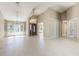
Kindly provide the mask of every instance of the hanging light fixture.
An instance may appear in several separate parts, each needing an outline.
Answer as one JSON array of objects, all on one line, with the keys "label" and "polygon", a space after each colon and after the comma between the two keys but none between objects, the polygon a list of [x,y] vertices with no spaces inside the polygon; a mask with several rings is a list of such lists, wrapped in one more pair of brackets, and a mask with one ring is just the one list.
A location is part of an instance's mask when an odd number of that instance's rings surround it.
[{"label": "hanging light fixture", "polygon": [[38,15],[35,14],[36,10],[37,7],[36,7],[32,9],[32,17],[31,15],[30,19],[36,19]]},{"label": "hanging light fixture", "polygon": [[37,17],[39,16],[35,15],[36,8],[38,7],[36,7],[32,9],[32,16],[30,18],[30,23],[37,23]]},{"label": "hanging light fixture", "polygon": [[19,15],[20,7],[20,3],[18,2],[16,2],[16,20],[19,20]]}]

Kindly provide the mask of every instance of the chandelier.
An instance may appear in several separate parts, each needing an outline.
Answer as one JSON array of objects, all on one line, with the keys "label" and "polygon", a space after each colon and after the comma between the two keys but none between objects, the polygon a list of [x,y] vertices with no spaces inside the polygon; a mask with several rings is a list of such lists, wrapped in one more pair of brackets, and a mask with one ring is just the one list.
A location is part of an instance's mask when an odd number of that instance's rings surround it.
[{"label": "chandelier", "polygon": [[19,19],[20,15],[19,17],[20,9],[20,3],[18,2],[16,2],[16,20],[21,20]]}]

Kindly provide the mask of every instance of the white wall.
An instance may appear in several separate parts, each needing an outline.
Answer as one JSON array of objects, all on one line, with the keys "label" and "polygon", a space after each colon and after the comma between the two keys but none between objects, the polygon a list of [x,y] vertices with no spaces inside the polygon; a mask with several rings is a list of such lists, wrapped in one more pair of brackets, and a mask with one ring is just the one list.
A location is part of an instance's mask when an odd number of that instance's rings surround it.
[{"label": "white wall", "polygon": [[68,22],[67,26],[68,26],[67,32],[68,32],[67,36],[70,37],[79,38],[79,3],[77,3],[77,4],[73,6],[67,10],[67,18]]},{"label": "white wall", "polygon": [[4,36],[4,22],[2,14],[0,12],[0,38],[1,40]]},{"label": "white wall", "polygon": [[26,22],[26,36],[29,36],[29,18]]},{"label": "white wall", "polygon": [[58,18],[58,13],[55,11],[49,8],[50,9],[46,9],[48,10],[46,11],[38,17],[38,23],[42,23],[41,22],[45,24],[43,24],[44,26],[44,35],[47,39],[47,37],[50,38],[57,38],[59,33],[58,29],[59,31],[59,25],[58,27],[59,23]]}]

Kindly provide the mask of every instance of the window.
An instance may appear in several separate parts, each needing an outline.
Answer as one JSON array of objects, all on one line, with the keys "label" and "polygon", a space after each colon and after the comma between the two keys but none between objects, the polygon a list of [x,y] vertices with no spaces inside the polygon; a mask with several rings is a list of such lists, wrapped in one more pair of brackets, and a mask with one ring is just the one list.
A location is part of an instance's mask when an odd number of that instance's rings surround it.
[{"label": "window", "polygon": [[8,34],[13,33],[20,33],[24,32],[24,23],[17,23],[11,22],[7,22],[7,33],[10,33]]}]

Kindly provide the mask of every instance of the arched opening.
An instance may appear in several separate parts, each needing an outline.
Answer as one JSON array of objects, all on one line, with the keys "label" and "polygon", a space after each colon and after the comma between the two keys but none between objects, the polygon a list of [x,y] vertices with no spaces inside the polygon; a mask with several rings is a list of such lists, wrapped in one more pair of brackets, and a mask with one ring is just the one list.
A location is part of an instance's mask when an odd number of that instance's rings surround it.
[{"label": "arched opening", "polygon": [[37,17],[38,16],[34,15],[30,17],[29,20],[29,35],[32,36],[37,35]]}]

